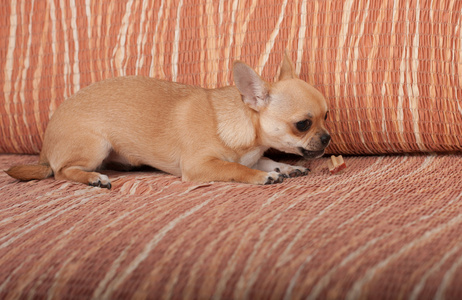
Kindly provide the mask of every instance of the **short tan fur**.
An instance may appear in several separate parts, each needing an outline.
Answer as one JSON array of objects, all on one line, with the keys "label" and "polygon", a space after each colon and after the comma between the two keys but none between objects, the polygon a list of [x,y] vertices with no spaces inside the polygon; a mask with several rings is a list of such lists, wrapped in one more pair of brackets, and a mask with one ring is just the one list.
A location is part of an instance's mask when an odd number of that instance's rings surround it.
[{"label": "short tan fur", "polygon": [[213,89],[207,89],[138,76],[117,77],[95,83],[79,91],[63,102],[53,115],[46,130],[38,164],[15,166],[6,171],[11,176],[20,180],[42,179],[54,175],[57,180],[69,180],[102,187],[111,188],[108,176],[98,173],[99,169],[110,163],[131,167],[147,165],[181,177],[185,181],[205,182],[216,181],[233,181],[254,184],[280,183],[285,177],[306,175],[309,171],[303,167],[279,163],[262,156],[269,147],[310,158],[320,157],[329,143],[330,137],[324,125],[327,112],[327,103],[322,94],[309,84],[297,78],[292,63],[286,53],[282,64],[279,79],[275,84],[264,81],[256,72],[243,62],[236,61],[232,69],[236,86]]}]

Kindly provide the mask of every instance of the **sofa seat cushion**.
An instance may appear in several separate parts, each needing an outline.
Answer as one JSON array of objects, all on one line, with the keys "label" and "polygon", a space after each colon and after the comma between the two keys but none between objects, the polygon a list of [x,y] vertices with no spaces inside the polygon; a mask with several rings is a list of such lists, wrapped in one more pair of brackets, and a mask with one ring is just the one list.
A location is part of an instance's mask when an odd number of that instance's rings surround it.
[{"label": "sofa seat cushion", "polygon": [[296,71],[300,78],[312,84],[326,96],[330,111],[327,126],[332,136],[329,152],[340,154],[375,154],[462,151],[462,82],[461,78],[462,56],[461,30],[462,14],[462,1],[423,1],[416,4],[408,1],[371,1],[366,5],[356,1],[335,0],[329,1],[260,0],[252,1],[182,1],[178,4],[171,1],[146,0],[141,2],[113,3],[109,1],[68,1],[63,7],[52,1],[8,0],[1,7],[3,24],[0,28],[0,67],[0,89],[4,95],[0,99],[0,153],[38,153],[41,149],[44,131],[52,114],[67,97],[90,84],[113,76],[140,75],[212,88],[233,84],[231,69],[234,60],[244,60],[270,81],[276,78],[285,48],[295,63]]},{"label": "sofa seat cushion", "polygon": [[[348,167],[343,174],[329,175],[325,157],[311,162],[299,161],[313,171],[308,176],[284,180],[282,184],[263,186],[217,182],[206,184],[183,183],[179,178],[152,170],[129,173],[107,171],[114,187],[110,190],[50,179],[20,183],[0,172],[0,299],[23,298],[83,299],[145,298],[256,299],[344,298],[351,299],[381,297],[385,299],[423,297],[456,299],[461,298],[460,279],[462,275],[462,184],[461,177],[462,155],[416,155],[418,156],[344,157]],[[0,155],[0,170],[16,163],[34,163],[38,156]],[[287,162],[298,162],[297,158],[283,158]]]}]

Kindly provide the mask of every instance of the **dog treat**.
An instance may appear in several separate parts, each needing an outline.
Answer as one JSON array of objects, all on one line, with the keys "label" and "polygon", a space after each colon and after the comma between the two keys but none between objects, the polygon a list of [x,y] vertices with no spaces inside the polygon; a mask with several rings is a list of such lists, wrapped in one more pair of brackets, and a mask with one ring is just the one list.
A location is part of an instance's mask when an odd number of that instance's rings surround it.
[{"label": "dog treat", "polygon": [[336,174],[345,169],[346,167],[346,165],[344,161],[342,156],[340,154],[337,158],[333,155],[332,155],[330,160],[327,161],[327,163],[329,170],[331,174]]}]

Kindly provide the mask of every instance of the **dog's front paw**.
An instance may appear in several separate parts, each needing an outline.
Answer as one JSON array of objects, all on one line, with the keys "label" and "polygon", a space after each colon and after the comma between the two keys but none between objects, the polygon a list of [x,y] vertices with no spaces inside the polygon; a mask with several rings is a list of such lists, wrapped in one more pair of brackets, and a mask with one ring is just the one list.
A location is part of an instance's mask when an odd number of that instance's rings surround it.
[{"label": "dog's front paw", "polygon": [[279,173],[286,177],[286,178],[291,177],[291,178],[295,177],[306,176],[310,171],[310,169],[304,167],[298,166],[294,166],[286,165],[288,166],[284,166],[282,169],[278,167],[276,169],[275,167],[275,172]]},{"label": "dog's front paw", "polygon": [[265,185],[278,183],[282,183],[285,177],[284,174],[282,174],[278,172],[274,171],[276,172],[268,172],[268,174],[266,178]]}]

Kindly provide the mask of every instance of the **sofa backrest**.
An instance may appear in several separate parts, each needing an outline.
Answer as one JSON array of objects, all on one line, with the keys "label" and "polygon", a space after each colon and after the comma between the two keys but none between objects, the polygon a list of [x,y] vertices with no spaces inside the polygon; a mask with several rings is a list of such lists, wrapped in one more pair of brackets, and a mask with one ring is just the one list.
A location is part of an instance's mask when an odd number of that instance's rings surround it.
[{"label": "sofa backrest", "polygon": [[385,153],[462,151],[462,31],[462,1],[348,1],[262,0],[244,1],[154,0],[132,1],[57,1],[6,0],[1,6],[0,31],[0,124],[0,152],[23,153],[39,153],[46,126],[51,115],[65,98],[89,84],[109,77],[138,74],[211,88],[233,84],[231,73],[232,62],[237,59],[247,62],[268,80],[276,78],[285,48],[293,59],[300,77],[318,88],[327,98],[330,110],[327,124],[333,140],[328,152],[342,154],[376,154]]}]

